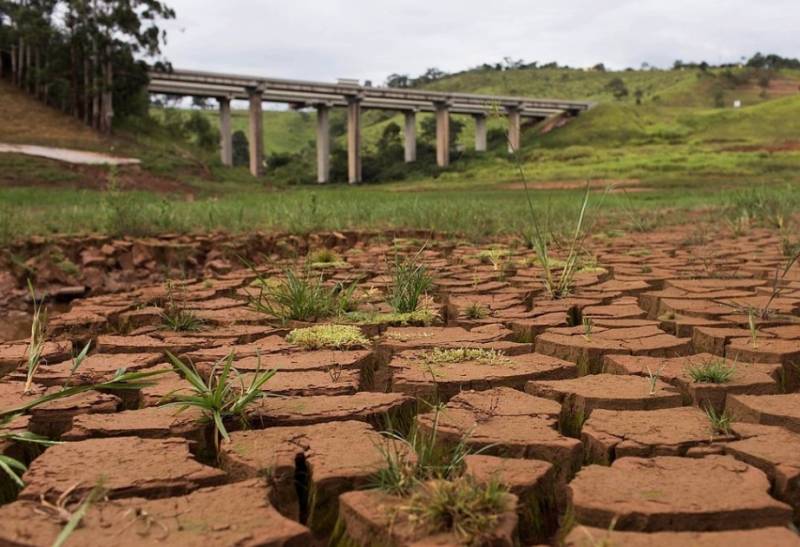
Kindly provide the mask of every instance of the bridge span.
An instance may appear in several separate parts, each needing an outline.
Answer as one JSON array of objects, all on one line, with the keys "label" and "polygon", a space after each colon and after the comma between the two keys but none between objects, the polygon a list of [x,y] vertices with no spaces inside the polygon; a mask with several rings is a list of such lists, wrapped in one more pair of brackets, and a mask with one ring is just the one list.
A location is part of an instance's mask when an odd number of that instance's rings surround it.
[{"label": "bridge span", "polygon": [[576,116],[592,107],[592,102],[510,96],[442,92],[402,88],[369,87],[348,82],[330,83],[292,80],[176,69],[169,71],[150,71],[148,91],[153,94],[215,98],[219,104],[220,118],[221,159],[224,165],[232,165],[231,100],[237,99],[249,101],[249,123],[250,171],[255,177],[263,173],[264,157],[262,102],[285,103],[296,109],[312,107],[317,110],[317,181],[324,184],[330,180],[330,133],[329,114],[331,108],[347,108],[348,179],[351,184],[361,182],[361,109],[398,110],[404,114],[404,135],[405,162],[416,162],[416,112],[430,112],[436,115],[436,156],[438,166],[445,167],[449,164],[449,114],[470,114],[475,122],[475,150],[485,152],[487,144],[487,116],[499,112],[508,117],[509,151],[517,149],[520,145],[522,118],[545,119],[561,116]]}]

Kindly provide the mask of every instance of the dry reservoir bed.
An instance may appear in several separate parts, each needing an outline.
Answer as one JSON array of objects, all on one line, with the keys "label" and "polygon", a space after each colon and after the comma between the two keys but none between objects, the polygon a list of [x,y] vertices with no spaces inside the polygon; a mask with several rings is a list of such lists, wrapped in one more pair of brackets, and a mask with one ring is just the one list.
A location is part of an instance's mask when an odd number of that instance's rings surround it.
[{"label": "dry reservoir bed", "polygon": [[[593,262],[582,264],[568,294],[555,298],[545,289],[542,267],[530,250],[499,245],[479,247],[451,242],[351,242],[332,251],[313,251],[299,261],[266,256],[255,268],[216,267],[195,278],[175,277],[167,283],[131,282],[77,298],[50,314],[38,347],[25,338],[0,343],[0,411],[22,406],[0,428],[0,454],[26,466],[19,485],[6,473],[0,473],[0,545],[50,546],[66,528],[66,545],[435,545],[708,546],[800,545],[796,527],[800,516],[800,269],[775,277],[784,262],[776,235],[755,231],[747,237],[698,246],[676,231],[592,242]],[[241,407],[224,406],[217,423],[203,407],[173,404],[212,397],[216,385],[226,389],[217,402],[252,396]],[[413,312],[398,309],[424,273],[431,277]],[[157,373],[130,390],[108,384],[121,373]],[[327,305],[302,315],[298,300],[327,300]],[[47,445],[30,443],[26,431],[59,443]],[[37,368],[29,375],[31,354]]]}]

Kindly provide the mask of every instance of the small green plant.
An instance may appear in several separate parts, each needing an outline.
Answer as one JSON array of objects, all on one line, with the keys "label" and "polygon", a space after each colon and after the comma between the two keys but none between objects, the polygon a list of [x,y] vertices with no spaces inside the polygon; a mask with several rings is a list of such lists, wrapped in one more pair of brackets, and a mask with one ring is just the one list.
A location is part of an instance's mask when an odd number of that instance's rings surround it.
[{"label": "small green plant", "polygon": [[502,351],[490,349],[473,349],[469,348],[447,349],[442,349],[436,348],[425,353],[424,359],[427,363],[435,365],[459,363],[471,361],[492,365],[510,361]]},{"label": "small green plant", "polygon": [[452,532],[467,545],[479,545],[483,537],[497,526],[501,514],[509,509],[508,490],[495,480],[484,484],[480,484],[470,477],[466,476],[449,481],[439,480],[420,484],[411,495],[408,506],[403,509],[431,533],[442,532]]},{"label": "small green plant", "polygon": [[664,364],[654,372],[651,369],[648,364],[647,369],[648,375],[649,395],[654,396],[656,392],[659,379],[662,372],[665,366]]},{"label": "small green plant", "polygon": [[429,430],[422,430],[416,422],[406,436],[391,430],[391,423],[388,430],[382,433],[386,441],[378,446],[384,460],[384,464],[373,477],[372,486],[380,489],[390,494],[404,497],[409,495],[418,484],[430,480],[449,480],[461,474],[464,467],[464,458],[471,453],[464,437],[457,444],[438,442],[439,423],[442,407],[437,404],[434,408],[432,424]]},{"label": "small green plant", "polygon": [[719,384],[728,383],[732,378],[735,372],[735,365],[727,365],[724,359],[714,359],[699,365],[691,366],[687,368],[687,372],[694,383],[708,383]]},{"label": "small green plant", "polygon": [[309,350],[322,349],[345,349],[369,346],[370,342],[358,327],[349,325],[324,324],[293,330],[287,335],[286,340],[290,343],[299,345]]},{"label": "small green plant", "polygon": [[483,306],[476,302],[472,302],[465,310],[465,315],[468,319],[475,320],[485,319],[488,315],[488,310]]},{"label": "small green plant", "polygon": [[534,229],[532,233],[533,243],[537,258],[543,270],[543,281],[546,294],[550,297],[556,299],[564,298],[570,294],[573,288],[575,276],[580,269],[580,262],[581,248],[584,237],[584,224],[586,213],[589,203],[590,187],[587,183],[574,231],[568,245],[566,258],[562,261],[555,259],[550,252],[550,238],[543,229],[533,208],[531,199],[525,183],[525,188],[530,210],[531,219]]},{"label": "small green plant", "polygon": [[495,271],[499,270],[502,264],[511,253],[505,249],[493,248],[486,250],[480,251],[477,256],[481,263],[487,265],[491,264]]},{"label": "small green plant", "polygon": [[587,316],[582,316],[582,323],[584,332],[583,337],[584,335],[585,340],[590,341],[593,328],[593,322],[592,318]]},{"label": "small green plant", "polygon": [[257,368],[248,386],[242,376],[233,365],[235,354],[231,353],[213,365],[207,382],[192,363],[185,364],[171,353],[167,351],[167,356],[176,371],[184,377],[189,384],[191,394],[187,395],[179,390],[174,391],[165,398],[170,401],[164,406],[177,406],[182,410],[193,408],[199,409],[206,419],[214,425],[214,445],[218,454],[221,439],[228,441],[229,435],[224,422],[229,419],[237,419],[242,427],[249,427],[246,412],[248,407],[256,401],[266,396],[261,387],[276,374],[275,370],[261,371],[259,354]]},{"label": "small green plant", "polygon": [[719,413],[710,405],[706,405],[705,412],[709,420],[712,433],[712,435],[718,434],[729,435],[731,432],[731,426],[733,422],[733,417],[727,410]]},{"label": "small green plant", "polygon": [[167,281],[167,293],[166,302],[163,310],[160,314],[163,326],[173,331],[180,332],[191,332],[200,330],[203,325],[203,321],[197,317],[195,313],[187,309],[183,299],[176,296],[176,291],[174,285],[171,281]]},{"label": "small green plant", "polygon": [[336,252],[331,249],[325,248],[321,248],[308,254],[307,259],[308,262],[314,264],[332,264],[341,262],[341,257]]},{"label": "small green plant", "polygon": [[42,355],[46,341],[47,319],[47,314],[42,300],[37,301],[36,294],[30,279],[28,281],[28,288],[33,304],[33,311],[29,344],[27,350],[27,366],[26,379],[24,387],[24,393],[28,395],[31,391],[35,375],[42,360]]},{"label": "small green plant", "polygon": [[397,261],[394,267],[392,284],[389,293],[388,302],[394,311],[401,313],[411,313],[418,309],[422,297],[433,285],[432,279],[424,265],[414,260],[403,259]]},{"label": "small green plant", "polygon": [[758,339],[757,316],[757,312],[753,307],[748,307],[748,326],[750,333],[751,340],[751,344],[753,349],[758,349]]},{"label": "small green plant", "polygon": [[354,282],[348,288],[338,283],[330,287],[324,285],[322,276],[299,275],[288,269],[284,278],[276,282],[271,282],[258,275],[256,282],[260,291],[258,297],[250,297],[250,305],[255,310],[272,316],[283,321],[312,321],[340,315],[355,308],[353,293],[356,286]]}]

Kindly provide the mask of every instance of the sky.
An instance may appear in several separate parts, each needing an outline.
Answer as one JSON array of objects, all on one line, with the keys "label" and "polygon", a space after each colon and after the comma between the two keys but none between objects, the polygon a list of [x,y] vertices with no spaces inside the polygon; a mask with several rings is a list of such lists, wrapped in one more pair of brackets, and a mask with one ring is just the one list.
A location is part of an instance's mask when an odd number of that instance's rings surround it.
[{"label": "sky", "polygon": [[735,62],[758,51],[800,57],[797,27],[800,17],[800,0],[521,0],[243,0],[165,0],[177,13],[176,19],[167,23],[168,41],[163,54],[177,68],[240,73],[271,77],[331,81],[341,77],[369,80],[378,85],[391,73],[418,75],[433,66],[449,72],[510,58],[588,67],[600,62],[611,68],[639,67],[644,63],[665,68],[678,59],[685,61]]}]

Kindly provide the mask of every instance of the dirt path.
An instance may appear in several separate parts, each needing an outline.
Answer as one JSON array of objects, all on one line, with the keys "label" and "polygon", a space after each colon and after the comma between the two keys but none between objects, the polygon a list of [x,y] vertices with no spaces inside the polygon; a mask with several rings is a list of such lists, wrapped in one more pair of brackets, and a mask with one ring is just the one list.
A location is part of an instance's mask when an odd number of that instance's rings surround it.
[{"label": "dirt path", "polygon": [[13,153],[41,157],[74,164],[87,165],[132,165],[139,164],[140,160],[133,158],[116,157],[101,153],[84,151],[62,148],[44,146],[30,145],[8,144],[0,143],[0,153]]}]

